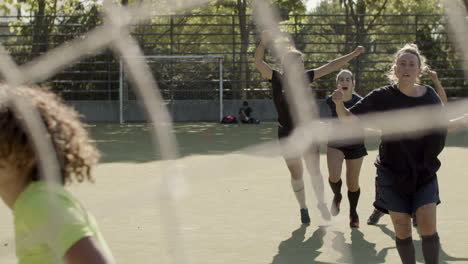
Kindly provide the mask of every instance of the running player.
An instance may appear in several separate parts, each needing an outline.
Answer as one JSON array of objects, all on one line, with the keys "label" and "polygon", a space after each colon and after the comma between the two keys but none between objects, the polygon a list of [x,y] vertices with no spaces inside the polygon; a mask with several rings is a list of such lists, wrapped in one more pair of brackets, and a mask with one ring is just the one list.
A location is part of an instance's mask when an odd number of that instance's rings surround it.
[{"label": "running player", "polygon": [[[329,183],[334,195],[331,208],[331,214],[335,216],[340,212],[340,204],[342,199],[341,188],[342,184],[341,175],[344,160],[346,164],[346,182],[348,191],[347,194],[350,206],[350,227],[355,228],[359,228],[359,217],[356,209],[357,207],[360,195],[359,176],[364,157],[368,154],[362,139],[356,142],[329,142],[327,150],[327,162],[329,174]],[[343,103],[348,109],[361,100],[360,96],[354,93],[355,85],[354,78],[352,72],[348,70],[343,70],[338,73],[336,80],[336,85],[344,92]],[[337,118],[336,107],[330,96],[325,100],[330,109],[332,117]]]},{"label": "running player", "polygon": [[[364,52],[364,48],[360,46],[350,53],[334,60],[316,69],[310,70],[305,70],[303,63],[303,54],[297,50],[291,50],[285,54],[282,60],[283,71],[281,72],[273,69],[264,59],[265,50],[272,40],[271,33],[267,31],[263,31],[261,36],[261,40],[255,53],[255,65],[264,78],[268,79],[272,83],[273,97],[278,116],[278,138],[283,139],[291,134],[295,126],[293,121],[285,94],[284,69],[290,65],[298,65],[307,77],[308,81],[312,81],[337,70],[354,58]],[[286,164],[290,172],[292,188],[294,192],[300,207],[301,222],[305,224],[310,224],[310,219],[306,203],[303,176],[303,170],[302,159],[304,159],[307,169],[311,177],[313,188],[318,202],[317,206],[320,211],[323,218],[327,220],[331,218],[329,211],[324,198],[324,188],[323,177],[320,170],[319,163],[319,145],[314,145],[306,153],[301,156],[290,158],[285,158]]]},{"label": "running player", "polygon": [[[436,206],[440,203],[437,176],[437,172],[441,165],[438,156],[445,146],[446,128],[434,131],[423,133],[417,136],[411,135],[397,140],[383,136],[379,149],[379,154],[375,163],[377,168],[376,185],[376,200],[373,205],[383,212],[389,213],[392,220],[396,236],[396,244],[402,263],[407,264],[416,263],[411,226],[411,215],[416,214],[418,223],[418,227],[422,240],[422,249],[425,263],[438,263],[440,243],[436,225]],[[439,106],[442,113],[442,103],[440,98],[432,87],[418,84],[420,74],[425,67],[425,61],[415,44],[407,44],[395,54],[394,63],[389,72],[388,77],[393,84],[374,90],[348,110],[343,103],[344,92],[340,89],[335,90],[333,98],[338,116],[342,121],[351,122],[356,121],[363,114],[375,112],[382,112],[431,105],[435,107]],[[468,115],[450,121],[448,127],[451,130],[461,126],[467,126]]]}]

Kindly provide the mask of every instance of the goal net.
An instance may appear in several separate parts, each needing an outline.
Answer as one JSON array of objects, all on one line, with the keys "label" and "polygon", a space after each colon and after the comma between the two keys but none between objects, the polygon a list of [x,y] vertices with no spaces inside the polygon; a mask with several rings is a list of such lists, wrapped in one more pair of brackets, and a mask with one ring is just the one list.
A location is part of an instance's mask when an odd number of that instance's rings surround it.
[{"label": "goal net", "polygon": [[[158,82],[161,95],[174,121],[206,121],[221,120],[223,116],[223,60],[222,56],[142,56],[144,57],[126,58],[143,60],[149,67],[153,76]],[[135,91],[127,77],[125,66],[121,59],[120,65],[119,100],[119,119],[121,124],[132,122],[141,122],[146,120],[142,110],[142,105],[137,98]]]}]

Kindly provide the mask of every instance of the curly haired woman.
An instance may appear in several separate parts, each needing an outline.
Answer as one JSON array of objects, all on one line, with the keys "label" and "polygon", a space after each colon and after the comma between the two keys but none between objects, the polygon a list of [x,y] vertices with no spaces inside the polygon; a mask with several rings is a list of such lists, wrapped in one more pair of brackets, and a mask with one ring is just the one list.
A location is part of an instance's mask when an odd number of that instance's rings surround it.
[{"label": "curly haired woman", "polygon": [[[69,264],[82,263],[103,264],[114,263],[112,255],[100,231],[94,218],[70,193],[65,190],[64,185],[73,182],[94,181],[90,171],[99,159],[99,154],[90,140],[75,111],[61,103],[57,96],[38,87],[24,86],[12,88],[5,84],[0,84],[0,91],[2,102],[0,106],[0,162],[0,195],[4,202],[13,212],[18,263],[65,263]],[[55,182],[46,181],[46,176],[38,169],[41,165],[29,131],[25,125],[24,117],[9,100],[12,96],[19,99],[29,107],[37,110],[47,132],[46,137],[51,139],[60,168],[60,179]]]}]

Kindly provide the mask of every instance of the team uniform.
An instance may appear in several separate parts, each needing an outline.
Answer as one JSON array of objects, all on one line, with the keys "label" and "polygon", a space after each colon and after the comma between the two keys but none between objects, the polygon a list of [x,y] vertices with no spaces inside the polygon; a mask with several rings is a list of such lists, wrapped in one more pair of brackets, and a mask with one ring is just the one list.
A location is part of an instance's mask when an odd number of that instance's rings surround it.
[{"label": "team uniform", "polygon": [[[287,100],[284,88],[285,77],[279,72],[273,69],[271,79],[273,95],[273,99],[278,115],[278,139],[283,139],[291,134],[295,127]],[[305,200],[305,191],[303,179],[297,179],[291,178],[291,184],[296,197],[300,205],[301,221],[304,225],[310,223],[310,220]],[[324,188],[319,186],[324,184],[320,182],[314,182],[314,178],[321,180],[322,177],[318,167],[318,177],[312,177],[312,184],[318,200],[320,201],[317,206],[324,218],[326,219],[330,218],[328,210],[326,205],[323,201],[323,197],[320,197],[320,193]],[[304,73],[310,83],[314,80],[314,70],[309,70]],[[319,153],[319,144],[314,144],[307,150],[311,153]],[[302,154],[298,156],[291,159],[301,159]],[[320,190],[315,189],[320,187]],[[311,177],[314,173],[312,171]]]},{"label": "team uniform", "polygon": [[[403,213],[412,214],[421,206],[431,203],[440,203],[437,179],[437,172],[441,164],[438,158],[439,153],[444,149],[447,130],[443,129],[416,136],[412,135],[401,139],[395,140],[382,136],[379,148],[379,154],[375,162],[377,170],[376,181],[376,200],[373,205],[383,212],[393,211]],[[397,85],[390,85],[373,91],[348,110],[358,116],[366,113],[379,112],[423,106],[434,105],[442,105],[440,98],[432,87],[426,86],[427,90],[424,95],[417,97],[411,97],[404,94],[398,89]]]},{"label": "team uniform", "polygon": [[[357,159],[363,157],[367,155],[367,151],[365,147],[363,139],[351,143],[339,141],[328,142],[328,147],[338,149],[343,153],[346,160],[353,159]],[[338,117],[336,110],[336,106],[332,99],[331,95],[326,99],[326,103],[329,107],[331,111],[331,115],[334,119]],[[352,94],[351,100],[344,102],[344,106],[348,109],[353,106],[363,98],[355,94]]]},{"label": "team uniform", "polygon": [[[278,139],[284,138],[290,135],[294,129],[294,125],[293,120],[291,115],[283,86],[284,78],[283,74],[273,69],[271,83],[272,83],[273,99],[277,111],[278,117]],[[306,75],[310,83],[314,80],[314,70],[306,70]],[[318,152],[318,145],[313,147],[314,151]]]},{"label": "team uniform", "polygon": [[77,242],[83,238],[88,237],[93,237],[97,242],[104,253],[109,259],[113,259],[111,252],[99,229],[93,216],[87,212],[75,198],[60,185],[53,184],[49,189],[44,181],[31,182],[19,196],[14,205],[13,211],[16,240],[16,254],[20,264],[54,264],[63,263],[63,259],[67,251]]}]

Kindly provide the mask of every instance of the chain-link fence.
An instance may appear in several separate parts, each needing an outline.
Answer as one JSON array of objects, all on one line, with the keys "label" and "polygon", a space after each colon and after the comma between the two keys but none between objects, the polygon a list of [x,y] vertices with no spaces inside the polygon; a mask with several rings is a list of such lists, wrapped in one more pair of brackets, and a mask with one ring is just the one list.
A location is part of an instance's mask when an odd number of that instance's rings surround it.
[{"label": "chain-link fence", "polygon": [[[364,45],[367,50],[366,54],[351,62],[350,69],[355,72],[358,90],[362,95],[371,89],[387,84],[385,73],[390,67],[392,55],[406,42],[417,43],[428,58],[429,65],[437,72],[450,97],[464,97],[468,95],[468,83],[464,77],[461,58],[450,41],[442,16],[430,14],[418,15],[383,15],[369,19],[363,14],[363,24],[355,25],[344,15],[291,15],[281,26],[282,30],[291,34],[297,48],[306,54],[306,68],[316,68],[333,59],[350,51],[357,45]],[[247,16],[244,24],[238,15],[176,15],[172,16],[160,16],[131,27],[132,34],[147,56],[175,55],[223,55],[224,99],[271,99],[270,85],[256,70],[253,63],[253,56],[258,39],[251,17]],[[0,40],[18,63],[25,62],[73,39],[78,38],[84,33],[102,22],[100,16],[70,16],[20,17],[0,17]],[[105,49],[100,54],[91,56],[72,66],[63,70],[48,81],[54,91],[58,92],[67,100],[119,100],[119,60]],[[207,64],[205,68],[196,61],[190,67],[187,63],[178,70],[173,61],[170,66],[155,68],[155,76],[166,76],[168,80],[175,71],[178,79],[191,82],[194,87],[203,80],[208,80],[215,69]],[[319,98],[324,98],[334,87],[334,76],[330,75],[313,83]],[[196,101],[198,94],[201,99],[211,99],[206,95],[195,93],[189,97],[181,95],[180,100],[188,99]],[[267,53],[267,60],[273,64],[278,65],[272,55]],[[215,97],[219,94],[213,91],[205,91]],[[242,37],[242,32],[248,33],[248,37]],[[431,84],[427,78],[423,78],[424,82]]]}]

